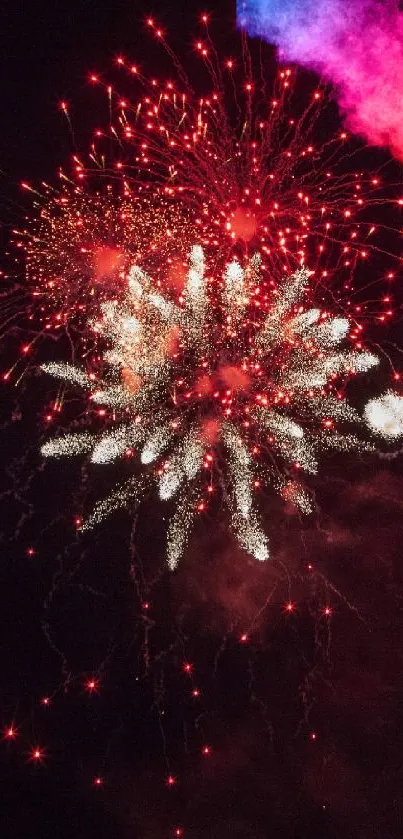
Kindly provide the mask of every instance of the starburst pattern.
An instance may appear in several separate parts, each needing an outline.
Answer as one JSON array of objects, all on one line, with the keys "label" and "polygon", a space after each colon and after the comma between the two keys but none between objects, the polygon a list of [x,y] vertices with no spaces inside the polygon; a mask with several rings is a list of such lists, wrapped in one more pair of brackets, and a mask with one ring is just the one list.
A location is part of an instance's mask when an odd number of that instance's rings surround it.
[{"label": "starburst pattern", "polygon": [[89,454],[92,464],[107,464],[129,455],[134,465],[134,474],[97,505],[81,529],[90,529],[119,507],[138,505],[154,479],[161,502],[175,504],[168,528],[167,560],[173,570],[184,552],[196,513],[204,511],[212,494],[218,489],[229,507],[231,526],[241,546],[260,561],[269,557],[268,538],[264,531],[255,498],[263,474],[286,500],[307,514],[311,509],[309,490],[292,473],[317,473],[319,451],[371,450],[371,444],[346,431],[345,425],[361,423],[359,415],[340,391],[343,383],[354,374],[365,372],[379,363],[376,356],[366,351],[352,351],[345,346],[351,322],[346,318],[334,317],[306,304],[310,294],[310,272],[303,266],[269,294],[264,281],[260,254],[255,254],[243,267],[237,259],[226,265],[221,278],[208,277],[203,249],[197,244],[191,248],[188,272],[178,302],[155,286],[151,277],[134,264],[127,275],[127,291],[123,302],[108,301],[101,306],[102,316],[91,325],[102,347],[105,374],[101,379],[72,365],[53,363],[42,366],[48,374],[88,391],[90,402],[108,413],[108,425],[101,435],[88,431],[62,436],[44,444],[41,451],[47,458]]}]

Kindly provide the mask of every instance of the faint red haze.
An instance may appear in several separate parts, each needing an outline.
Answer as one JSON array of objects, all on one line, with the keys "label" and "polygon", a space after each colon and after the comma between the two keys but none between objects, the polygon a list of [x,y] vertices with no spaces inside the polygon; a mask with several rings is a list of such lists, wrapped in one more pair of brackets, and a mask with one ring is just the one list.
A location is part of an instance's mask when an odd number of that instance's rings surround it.
[{"label": "faint red haze", "polygon": [[235,211],[231,219],[231,230],[235,237],[236,238],[248,242],[256,235],[257,227],[257,220],[255,216],[251,211],[247,210],[242,207],[238,207]]},{"label": "faint red haze", "polygon": [[123,268],[125,260],[125,256],[123,252],[115,248],[106,246],[97,248],[94,253],[94,259],[93,263],[94,271],[94,275],[97,282],[114,274]]},{"label": "faint red haze", "polygon": [[167,288],[175,292],[180,296],[184,290],[188,269],[187,265],[181,259],[177,258],[172,260],[167,272],[166,281]]},{"label": "faint red haze", "polygon": [[123,382],[127,389],[132,393],[135,394],[141,385],[141,377],[133,372],[130,368],[124,367],[121,374]]},{"label": "faint red haze", "polygon": [[250,388],[250,379],[247,374],[236,366],[228,365],[224,365],[219,368],[218,375],[225,385],[234,392],[245,391]]}]

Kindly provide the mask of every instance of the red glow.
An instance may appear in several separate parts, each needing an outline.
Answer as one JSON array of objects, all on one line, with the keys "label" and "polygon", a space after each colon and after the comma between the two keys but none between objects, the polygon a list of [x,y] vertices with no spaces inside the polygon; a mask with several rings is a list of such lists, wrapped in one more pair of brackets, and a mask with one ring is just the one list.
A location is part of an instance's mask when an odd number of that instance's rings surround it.
[{"label": "red glow", "polygon": [[166,281],[168,288],[177,293],[178,297],[183,292],[185,284],[188,269],[186,264],[180,258],[174,258],[168,269]]},{"label": "red glow", "polygon": [[[238,207],[235,211],[230,220],[230,228],[236,238],[241,239],[248,243],[256,234],[258,228],[256,217],[250,211],[246,210],[242,207]],[[246,89],[250,89],[248,85]]]},{"label": "red glow", "polygon": [[9,740],[15,739],[17,735],[17,729],[12,725],[11,725],[4,730],[3,734],[3,738]]},{"label": "red glow", "polygon": [[221,425],[219,421],[214,419],[207,419],[203,422],[202,429],[202,438],[207,445],[214,445],[218,441],[220,433],[220,429]]},{"label": "red glow", "polygon": [[99,247],[94,254],[94,274],[96,281],[111,277],[118,271],[119,271],[124,263],[124,254],[115,248],[107,247]]},{"label": "red glow", "polygon": [[201,376],[196,382],[195,388],[198,394],[202,396],[208,396],[212,394],[213,390],[213,382],[211,377],[207,374]]},{"label": "red glow", "polygon": [[220,379],[222,380],[226,387],[236,392],[244,391],[249,389],[251,382],[250,377],[242,370],[232,365],[220,366],[218,374]]},{"label": "red glow", "polygon": [[167,356],[172,358],[178,350],[179,345],[180,333],[179,327],[174,326],[168,330],[164,337],[162,344],[161,350],[163,355]]},{"label": "red glow", "polygon": [[141,385],[141,377],[133,372],[130,368],[124,367],[121,372],[122,380],[127,388],[133,394],[137,392]]},{"label": "red glow", "polygon": [[32,762],[39,763],[37,764],[43,763],[44,759],[45,753],[43,749],[37,746],[33,748],[32,747],[29,760]]}]

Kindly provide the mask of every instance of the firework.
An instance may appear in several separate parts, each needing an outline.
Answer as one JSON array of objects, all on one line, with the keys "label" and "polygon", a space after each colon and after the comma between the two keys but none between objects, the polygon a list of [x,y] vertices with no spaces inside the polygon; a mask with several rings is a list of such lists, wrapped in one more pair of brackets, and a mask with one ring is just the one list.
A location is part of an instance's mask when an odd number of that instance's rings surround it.
[{"label": "firework", "polygon": [[24,234],[28,276],[48,329],[79,323],[85,338],[85,365],[53,363],[42,366],[51,376],[87,392],[89,416],[94,411],[104,418],[105,430],[99,435],[89,429],[48,441],[42,449],[44,456],[89,455],[92,464],[102,465],[127,457],[134,474],[97,505],[83,527],[89,529],[117,507],[138,504],[156,482],[161,503],[174,509],[168,528],[168,563],[174,569],[184,551],[195,516],[205,510],[211,497],[219,494],[228,505],[232,529],[242,547],[261,561],[269,557],[268,541],[262,525],[257,497],[260,485],[269,481],[285,500],[307,513],[311,507],[309,490],[298,478],[299,472],[316,473],[320,450],[368,450],[372,446],[353,435],[349,426],[362,423],[359,415],[345,399],[345,385],[354,374],[365,373],[379,361],[363,344],[363,328],[370,315],[385,321],[392,315],[390,296],[362,303],[366,284],[363,268],[370,257],[382,256],[382,274],[369,280],[373,286],[394,263],[393,231],[384,224],[379,234],[370,212],[378,205],[399,205],[395,189],[374,176],[352,168],[355,149],[342,132],[319,144],[317,125],[327,107],[325,88],[317,86],[303,106],[296,98],[294,74],[288,67],[280,70],[270,94],[259,61],[256,76],[246,42],[242,40],[243,63],[219,59],[207,30],[195,47],[207,69],[210,92],[197,96],[160,31],[150,19],[147,25],[173,59],[178,77],[167,82],[146,78],[138,67],[119,57],[117,64],[138,88],[133,97],[123,97],[95,73],[90,80],[106,92],[110,124],[96,132],[88,155],[74,156],[74,170],[54,195],[46,187],[39,225]]},{"label": "firework", "polygon": [[[260,60],[255,65],[244,41],[240,59],[223,58],[215,51],[204,16],[204,32],[195,49],[206,71],[205,94],[196,94],[161,32],[150,18],[148,28],[173,60],[174,74],[169,81],[146,77],[140,67],[122,57],[116,60],[123,77],[114,85],[96,73],[90,76],[91,83],[104,91],[109,123],[95,131],[88,153],[73,155],[71,172],[60,172],[60,189],[45,185],[32,191],[40,217],[25,229],[14,231],[16,244],[26,252],[28,282],[46,329],[51,331],[80,322],[84,328],[102,302],[120,298],[128,268],[136,263],[153,276],[154,282],[181,292],[185,278],[187,253],[196,241],[203,249],[214,271],[259,251],[273,286],[305,263],[315,272],[315,283],[331,286],[350,315],[390,317],[390,307],[379,304],[379,295],[371,295],[371,309],[364,305],[365,267],[370,257],[382,256],[382,266],[374,259],[370,285],[394,274],[396,248],[394,231],[384,221],[377,227],[377,208],[396,207],[402,195],[388,180],[387,173],[365,172],[365,153],[339,129],[323,140],[323,124],[335,122],[326,88],[321,83],[299,95],[295,71],[282,67],[273,81],[263,77]],[[130,96],[119,94],[119,83],[125,90],[130,83]],[[70,119],[67,103],[62,102],[62,112]]]},{"label": "firework", "polygon": [[241,546],[260,561],[269,558],[268,540],[262,526],[255,497],[262,472],[284,497],[305,513],[310,511],[309,491],[296,480],[288,479],[292,472],[316,473],[320,450],[371,450],[372,445],[350,434],[349,426],[360,423],[359,416],[342,395],[342,383],[353,375],[366,372],[379,363],[377,357],[369,352],[352,350],[345,346],[351,322],[305,305],[310,295],[310,271],[302,268],[285,280],[277,292],[268,297],[260,272],[261,256],[256,254],[243,266],[235,259],[214,282],[206,282],[207,266],[202,248],[197,244],[191,249],[188,274],[179,304],[157,290],[151,277],[135,265],[130,269],[124,301],[102,304],[102,317],[92,325],[104,345],[104,377],[99,382],[73,365],[47,364],[42,368],[54,377],[87,389],[90,401],[108,410],[109,428],[100,435],[86,432],[64,436],[43,445],[42,454],[54,457],[89,453],[92,464],[110,463],[129,454],[136,474],[100,503],[82,528],[87,530],[119,506],[138,504],[153,480],[157,483],[159,498],[164,504],[173,500],[176,504],[168,529],[168,565],[175,568],[185,548],[195,515],[207,507],[210,494],[219,491],[229,504],[232,528]]}]

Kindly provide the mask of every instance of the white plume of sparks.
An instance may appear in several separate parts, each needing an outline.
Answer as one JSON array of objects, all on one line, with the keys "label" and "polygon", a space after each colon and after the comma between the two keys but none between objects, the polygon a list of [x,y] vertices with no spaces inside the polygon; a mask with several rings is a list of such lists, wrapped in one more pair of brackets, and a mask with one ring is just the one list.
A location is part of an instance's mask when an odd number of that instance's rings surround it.
[{"label": "white plume of sparks", "polygon": [[41,448],[41,454],[46,457],[51,457],[56,458],[70,456],[74,456],[89,452],[93,447],[94,443],[93,436],[88,432],[73,434],[68,434],[47,442]]},{"label": "white plume of sparks", "polygon": [[364,352],[342,352],[332,354],[311,362],[305,357],[303,361],[290,367],[281,378],[281,383],[286,387],[290,387],[302,391],[325,386],[331,377],[341,374],[356,373],[363,373],[379,363],[379,359],[373,354]]},{"label": "white plume of sparks", "polygon": [[303,394],[296,400],[299,408],[312,416],[330,421],[342,421],[356,423],[360,422],[360,417],[358,413],[345,399],[336,397],[330,394],[324,396],[320,395],[313,395],[309,396]]},{"label": "white plume of sparks", "polygon": [[194,346],[199,346],[205,352],[207,348],[208,336],[205,328],[207,313],[207,305],[206,284],[204,274],[205,266],[203,249],[199,246],[195,246],[191,249],[190,258],[190,266],[184,291],[185,303],[186,310],[185,333],[188,343]]},{"label": "white plume of sparks", "polygon": [[161,500],[166,500],[172,497],[186,480],[190,481],[195,477],[201,467],[204,453],[204,449],[200,441],[197,431],[192,429],[180,448],[175,453],[165,466],[164,473],[161,478],[159,484],[159,492]]},{"label": "white plume of sparks", "polygon": [[100,464],[112,462],[123,455],[129,449],[133,446],[138,444],[144,437],[144,430],[141,425],[132,422],[114,428],[110,431],[103,434],[99,441],[92,450],[91,462]]},{"label": "white plume of sparks", "polygon": [[240,438],[236,428],[232,424],[226,423],[223,428],[223,440],[228,450],[228,456],[233,482],[233,490],[235,501],[236,509],[244,519],[248,518],[250,514],[252,506],[252,494],[251,487],[253,479],[252,466],[252,459],[246,447]]},{"label": "white plume of sparks", "polygon": [[314,324],[319,320],[321,314],[320,309],[309,309],[309,310],[298,315],[294,318],[292,320],[289,327],[290,332],[294,334],[294,335],[303,334]]},{"label": "white plume of sparks", "polygon": [[233,499],[232,511],[232,526],[235,534],[241,546],[259,561],[266,561],[269,557],[268,540],[260,525],[256,514],[252,506],[252,484],[253,478],[252,459],[246,447],[240,438],[236,428],[232,424],[226,423],[223,429],[223,439],[228,450],[230,470],[232,477],[232,489],[230,494]]},{"label": "white plume of sparks", "polygon": [[190,266],[187,277],[187,281],[185,287],[185,295],[188,307],[196,318],[200,318],[201,314],[203,320],[203,312],[206,302],[204,271],[205,269],[203,249],[199,246],[194,246],[191,251],[190,256]]},{"label": "white plume of sparks", "polygon": [[269,558],[268,539],[260,520],[258,500],[261,474],[288,501],[306,515],[312,510],[311,494],[302,481],[301,473],[316,474],[320,452],[370,452],[374,447],[351,432],[350,426],[366,426],[388,440],[403,434],[403,398],[391,392],[366,403],[363,422],[356,410],[341,395],[344,381],[379,364],[376,355],[344,347],[351,325],[346,317],[331,317],[309,300],[311,272],[303,266],[268,295],[261,254],[255,254],[244,265],[234,258],[217,277],[207,278],[203,248],[197,243],[191,249],[185,286],[178,302],[137,265],[130,267],[126,292],[120,300],[102,304],[100,318],[91,325],[102,346],[96,358],[104,364],[105,376],[96,376],[73,365],[51,362],[41,369],[69,385],[89,391],[89,405],[100,406],[106,425],[104,432],[68,434],[44,444],[42,455],[55,458],[87,453],[91,463],[101,465],[127,458],[134,475],[97,504],[81,529],[91,529],[118,507],[138,505],[151,482],[157,485],[160,502],[173,507],[167,531],[167,559],[170,569],[176,568],[188,542],[196,516],[205,510],[211,494],[217,491],[229,505],[232,528],[241,547],[261,562]]},{"label": "white plume of sparks", "polygon": [[327,319],[315,328],[312,333],[312,337],[318,348],[324,349],[326,350],[332,346],[336,346],[342,342],[348,333],[350,326],[349,320],[345,318],[334,318],[332,319]]},{"label": "white plume of sparks", "polygon": [[245,274],[240,264],[237,260],[233,260],[226,268],[224,275],[224,297],[229,316],[232,320],[243,316],[244,284]]},{"label": "white plume of sparks", "polygon": [[141,462],[144,466],[154,462],[158,457],[161,454],[165,451],[174,435],[174,430],[172,427],[171,423],[166,423],[157,426],[146,440],[141,455]]},{"label": "white plume of sparks", "polygon": [[291,502],[296,507],[305,515],[307,515],[312,512],[312,504],[310,496],[305,487],[296,481],[288,481],[281,489],[281,495],[286,502]]},{"label": "white plume of sparks", "polygon": [[147,488],[147,483],[144,477],[140,476],[139,478],[131,478],[111,492],[109,496],[103,499],[96,504],[92,513],[79,529],[83,531],[88,531],[99,525],[106,517],[116,510],[129,506],[133,509],[140,503]]},{"label": "white plume of sparks", "polygon": [[167,537],[167,562],[171,571],[175,570],[183,554],[191,532],[196,514],[197,496],[197,491],[193,485],[188,485],[180,494],[173,514],[169,523]]},{"label": "white plume of sparks", "polygon": [[318,467],[313,448],[300,425],[299,425],[288,417],[281,414],[277,411],[271,410],[264,408],[256,408],[255,413],[259,418],[259,422],[261,426],[268,429],[273,435],[272,443],[286,459],[292,462],[302,468],[309,473],[316,473]]},{"label": "white plume of sparks", "polygon": [[41,369],[46,373],[55,378],[60,379],[73,385],[77,385],[83,388],[87,389],[91,388],[91,382],[85,372],[74,366],[66,363],[52,362],[41,365]]},{"label": "white plume of sparks", "polygon": [[268,540],[258,521],[257,517],[253,512],[248,518],[244,518],[239,512],[234,512],[232,519],[232,526],[235,534],[242,548],[253,556],[259,561],[265,561],[269,559],[269,555]]},{"label": "white plume of sparks", "polygon": [[375,433],[382,436],[387,440],[398,438],[403,435],[403,397],[396,394],[391,391],[387,391],[386,393],[369,401],[364,408],[364,414],[365,420],[370,429]]}]

